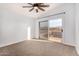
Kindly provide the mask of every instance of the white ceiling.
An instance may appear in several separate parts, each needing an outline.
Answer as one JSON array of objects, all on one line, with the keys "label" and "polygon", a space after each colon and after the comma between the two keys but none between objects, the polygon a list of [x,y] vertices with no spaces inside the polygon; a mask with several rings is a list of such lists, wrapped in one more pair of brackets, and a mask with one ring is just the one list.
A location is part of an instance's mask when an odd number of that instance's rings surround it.
[{"label": "white ceiling", "polygon": [[5,7],[13,12],[15,12],[19,14],[25,15],[29,17],[37,18],[41,16],[39,15],[41,15],[50,11],[52,11],[52,9],[53,9],[57,6],[61,4],[53,3],[45,3],[51,6],[43,9],[45,9],[45,11],[44,12],[39,10],[39,12],[37,14],[35,10],[34,10],[30,12],[28,11],[32,8],[23,8],[21,7],[29,4],[25,3],[10,3],[8,4],[4,4],[2,5],[7,6]]}]

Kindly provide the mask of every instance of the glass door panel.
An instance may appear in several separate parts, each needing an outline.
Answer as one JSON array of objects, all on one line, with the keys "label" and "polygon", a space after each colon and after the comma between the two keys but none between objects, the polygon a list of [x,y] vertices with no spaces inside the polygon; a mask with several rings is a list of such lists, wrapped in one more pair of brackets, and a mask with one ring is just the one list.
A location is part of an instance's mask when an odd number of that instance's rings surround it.
[{"label": "glass door panel", "polygon": [[62,25],[62,18],[59,18],[55,19],[49,20],[48,24],[49,28],[49,40],[57,42],[61,42],[62,40],[62,34],[63,30]]},{"label": "glass door panel", "polygon": [[40,21],[39,24],[39,38],[43,40],[48,40],[48,21]]}]

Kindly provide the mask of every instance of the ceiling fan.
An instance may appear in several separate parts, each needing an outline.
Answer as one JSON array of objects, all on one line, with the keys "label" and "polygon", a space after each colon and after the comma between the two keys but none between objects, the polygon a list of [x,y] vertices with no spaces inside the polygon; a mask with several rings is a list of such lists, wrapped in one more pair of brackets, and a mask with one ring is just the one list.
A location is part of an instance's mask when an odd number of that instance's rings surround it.
[{"label": "ceiling fan", "polygon": [[43,3],[27,3],[31,6],[22,6],[22,8],[32,8],[28,11],[30,12],[35,9],[38,14],[38,10],[44,11],[46,10],[42,8],[47,7],[48,7],[50,6]]}]

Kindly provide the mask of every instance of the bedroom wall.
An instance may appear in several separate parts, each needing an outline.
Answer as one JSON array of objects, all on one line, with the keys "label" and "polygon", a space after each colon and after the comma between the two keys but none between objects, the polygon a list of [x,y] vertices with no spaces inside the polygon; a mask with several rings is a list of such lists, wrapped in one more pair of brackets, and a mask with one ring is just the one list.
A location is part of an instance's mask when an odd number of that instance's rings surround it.
[{"label": "bedroom wall", "polygon": [[[75,4],[69,3],[71,4],[62,4],[58,5],[54,8],[52,10],[48,10],[50,11],[40,16],[38,20],[35,22],[43,21],[44,20],[48,20],[53,18],[53,16],[46,18],[42,18],[42,17],[55,14],[65,12],[67,13],[64,15],[63,23],[64,33],[63,32],[64,36],[64,42],[62,43],[70,45],[76,45],[75,40],[75,33],[74,35],[75,31],[75,28],[74,30],[75,26],[74,24],[75,22],[74,23],[75,17],[74,18],[75,15]],[[35,24],[37,24],[36,27],[37,31],[36,29],[36,38],[40,37],[39,36],[39,34],[38,23]],[[40,20],[40,18],[41,18],[41,19]]]},{"label": "bedroom wall", "polygon": [[76,37],[76,49],[79,55],[79,4],[77,2],[76,7],[76,12],[75,16],[76,14],[76,19],[75,23],[76,27],[75,25],[76,30],[75,35],[76,33],[75,37],[76,35],[75,39]]},{"label": "bedroom wall", "polygon": [[30,28],[31,32],[31,37],[30,35],[31,38],[34,37],[34,19],[22,14],[17,14],[19,13],[14,12],[10,9],[9,9],[7,4],[0,4],[0,47],[4,46],[18,42],[22,41],[27,40],[28,36],[27,38],[28,34],[28,29],[30,26],[31,30]]}]

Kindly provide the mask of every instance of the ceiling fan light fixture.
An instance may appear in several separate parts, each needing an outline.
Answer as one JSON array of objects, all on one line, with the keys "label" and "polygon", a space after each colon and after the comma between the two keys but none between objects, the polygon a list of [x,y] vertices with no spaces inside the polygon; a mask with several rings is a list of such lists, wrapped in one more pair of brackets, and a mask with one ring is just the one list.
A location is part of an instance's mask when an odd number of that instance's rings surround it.
[{"label": "ceiling fan light fixture", "polygon": [[[35,9],[37,14],[38,12],[38,10],[44,11],[46,10],[42,8],[47,7],[49,7],[49,5],[45,5],[44,3],[37,3],[31,4],[33,3],[29,3],[27,4],[31,5],[32,9],[29,10],[29,12],[30,12]],[[28,8],[30,6],[25,6],[22,8]]]},{"label": "ceiling fan light fixture", "polygon": [[36,7],[34,7],[34,9],[39,9]]}]

